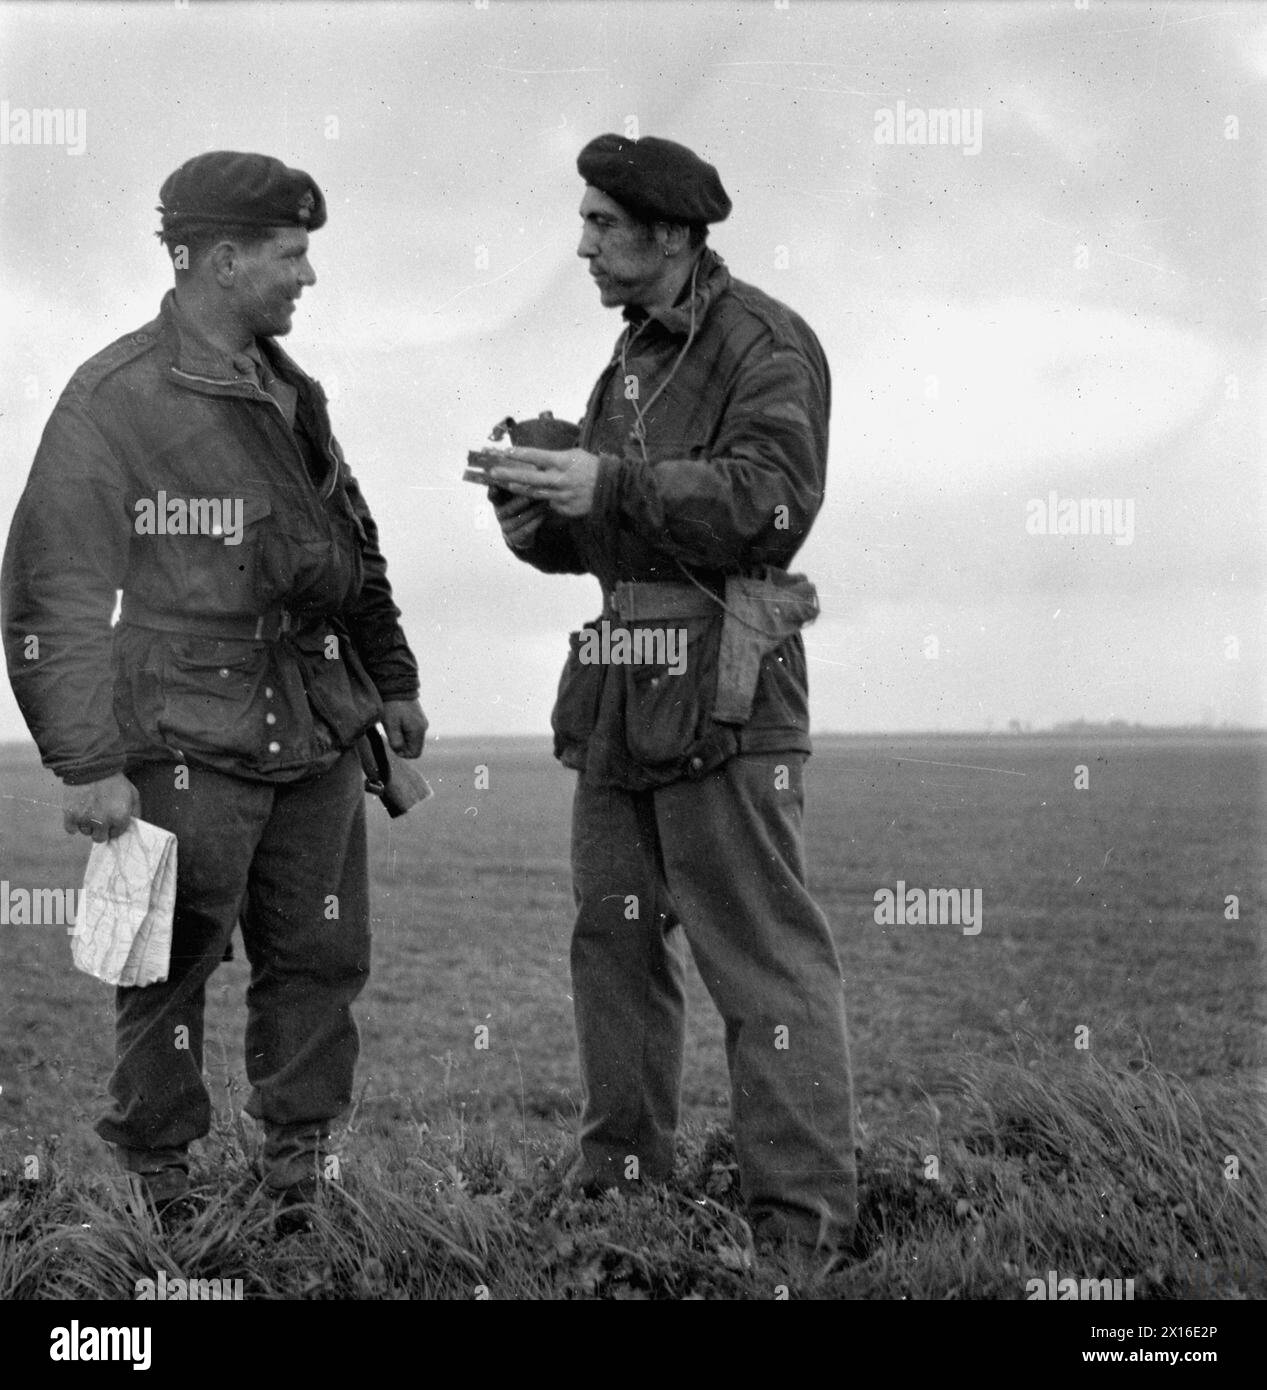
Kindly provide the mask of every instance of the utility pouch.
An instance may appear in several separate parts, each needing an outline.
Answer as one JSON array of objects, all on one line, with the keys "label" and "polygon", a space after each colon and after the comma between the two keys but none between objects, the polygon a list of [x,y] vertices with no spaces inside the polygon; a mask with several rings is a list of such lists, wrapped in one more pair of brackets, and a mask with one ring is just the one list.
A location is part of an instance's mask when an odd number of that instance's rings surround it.
[{"label": "utility pouch", "polygon": [[721,627],[716,693],[711,717],[720,724],[743,725],[750,719],[762,660],[802,627],[818,616],[819,608],[816,588],[806,577],[769,567],[760,578],[727,577],[725,588],[725,612]]},{"label": "utility pouch", "polygon": [[[677,617],[658,627],[630,623],[630,639],[642,639],[653,659],[624,667],[626,704],[625,736],[628,753],[638,765],[650,771],[679,770],[698,754],[708,732],[706,712],[713,693],[717,672],[717,640],[720,625],[713,611],[704,616]],[[673,639],[677,661],[667,659],[668,653],[655,651],[656,642],[669,638]]]},{"label": "utility pouch", "polygon": [[354,742],[369,720],[381,717],[381,701],[344,629],[334,621],[324,620],[304,627],[291,635],[290,640],[303,672],[308,701],[312,709],[329,727],[339,744],[347,746]]},{"label": "utility pouch", "polygon": [[598,623],[592,623],[569,635],[569,654],[561,676],[551,722],[557,747],[586,744],[597,723],[598,708],[604,674],[601,665],[582,663],[581,656],[582,645],[586,642],[586,630],[598,631]]},{"label": "utility pouch", "polygon": [[432,790],[424,777],[407,761],[396,756],[387,743],[379,728],[376,724],[370,727],[357,743],[357,749],[366,778],[366,791],[378,796],[393,819],[406,814],[412,806],[432,796]]}]

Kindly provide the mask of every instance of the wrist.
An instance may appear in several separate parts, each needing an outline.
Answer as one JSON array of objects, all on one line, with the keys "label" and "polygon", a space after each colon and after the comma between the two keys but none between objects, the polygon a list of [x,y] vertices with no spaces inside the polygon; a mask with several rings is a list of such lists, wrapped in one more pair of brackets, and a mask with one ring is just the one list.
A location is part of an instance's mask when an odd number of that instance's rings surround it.
[{"label": "wrist", "polygon": [[122,759],[112,759],[88,764],[58,773],[59,778],[65,787],[81,787],[108,780],[115,776],[124,775],[124,763]]},{"label": "wrist", "polygon": [[618,507],[624,469],[624,460],[614,454],[600,453],[597,458],[591,514],[596,520],[611,513]]}]

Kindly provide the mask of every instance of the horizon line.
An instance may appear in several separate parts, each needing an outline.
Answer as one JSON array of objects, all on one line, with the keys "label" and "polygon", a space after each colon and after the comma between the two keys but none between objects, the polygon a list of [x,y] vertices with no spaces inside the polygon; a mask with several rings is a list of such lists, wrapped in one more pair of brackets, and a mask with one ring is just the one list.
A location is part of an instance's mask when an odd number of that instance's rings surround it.
[{"label": "horizon line", "polygon": [[[1091,733],[1119,736],[1152,736],[1203,735],[1208,736],[1267,735],[1267,725],[1143,724],[1120,721],[1065,721],[1055,726],[1016,730],[1006,728],[940,729],[917,728],[913,729],[810,730],[812,740],[897,738],[986,738],[1003,742],[1040,737],[1074,737]],[[473,741],[534,741],[549,743],[553,736],[551,732],[505,733],[466,732],[446,735],[428,732],[427,747]],[[24,750],[36,758],[38,750],[30,739],[0,739],[0,750]]]}]

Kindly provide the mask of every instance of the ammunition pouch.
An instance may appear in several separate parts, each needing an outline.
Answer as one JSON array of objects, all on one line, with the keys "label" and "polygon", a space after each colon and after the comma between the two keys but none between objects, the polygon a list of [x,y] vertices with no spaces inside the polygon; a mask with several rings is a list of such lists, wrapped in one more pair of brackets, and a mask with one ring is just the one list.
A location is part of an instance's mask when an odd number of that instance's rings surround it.
[{"label": "ammunition pouch", "polygon": [[689,647],[701,678],[694,683],[697,689],[712,686],[711,717],[719,723],[741,726],[750,720],[762,660],[820,613],[816,588],[806,577],[767,567],[759,577],[726,576],[723,593],[716,598],[690,585],[655,583],[617,583],[612,597],[611,610],[624,622],[654,619],[702,619],[720,617],[720,639],[711,650],[707,630],[691,631]]},{"label": "ammunition pouch", "polygon": [[556,754],[568,765],[584,769],[589,780],[637,789],[705,776],[740,751],[739,729],[750,720],[763,659],[818,614],[817,595],[808,579],[770,568],[753,578],[716,576],[714,588],[674,582],[620,582],[606,595],[602,617],[570,635],[570,649],[552,718]]}]

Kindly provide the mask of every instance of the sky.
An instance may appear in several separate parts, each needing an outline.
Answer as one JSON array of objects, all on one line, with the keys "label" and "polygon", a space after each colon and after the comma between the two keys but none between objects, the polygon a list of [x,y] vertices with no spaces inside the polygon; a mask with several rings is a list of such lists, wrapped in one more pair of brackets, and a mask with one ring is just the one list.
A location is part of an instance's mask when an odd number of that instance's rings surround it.
[{"label": "sky", "polygon": [[[171,269],[153,234],[160,183],[187,157],[213,148],[264,151],[313,174],[327,197],[330,222],[311,239],[318,284],[302,298],[285,348],[327,388],[336,432],[376,516],[435,737],[545,733],[569,631],[600,611],[596,579],[539,575],[506,552],[481,491],[460,480],[466,454],[503,415],[577,417],[620,329],[577,260],[580,147],[601,132],[667,136],[716,164],[735,209],[709,240],[735,273],[798,310],[821,338],[834,376],[827,498],[795,566],[818,583],[823,615],[805,634],[816,731],[999,730],[1077,719],[1265,725],[1264,614],[1263,78],[1267,77],[1267,8],[1254,4],[909,3],[455,0],[401,4],[167,3],[0,5],[0,520],[6,529],[50,409],[78,363],[155,315]],[[1038,534],[1036,517],[1085,499],[1117,505],[1118,534]],[[61,143],[21,143],[26,111],[62,111]],[[0,740],[26,737],[8,686],[0,691]]]}]

